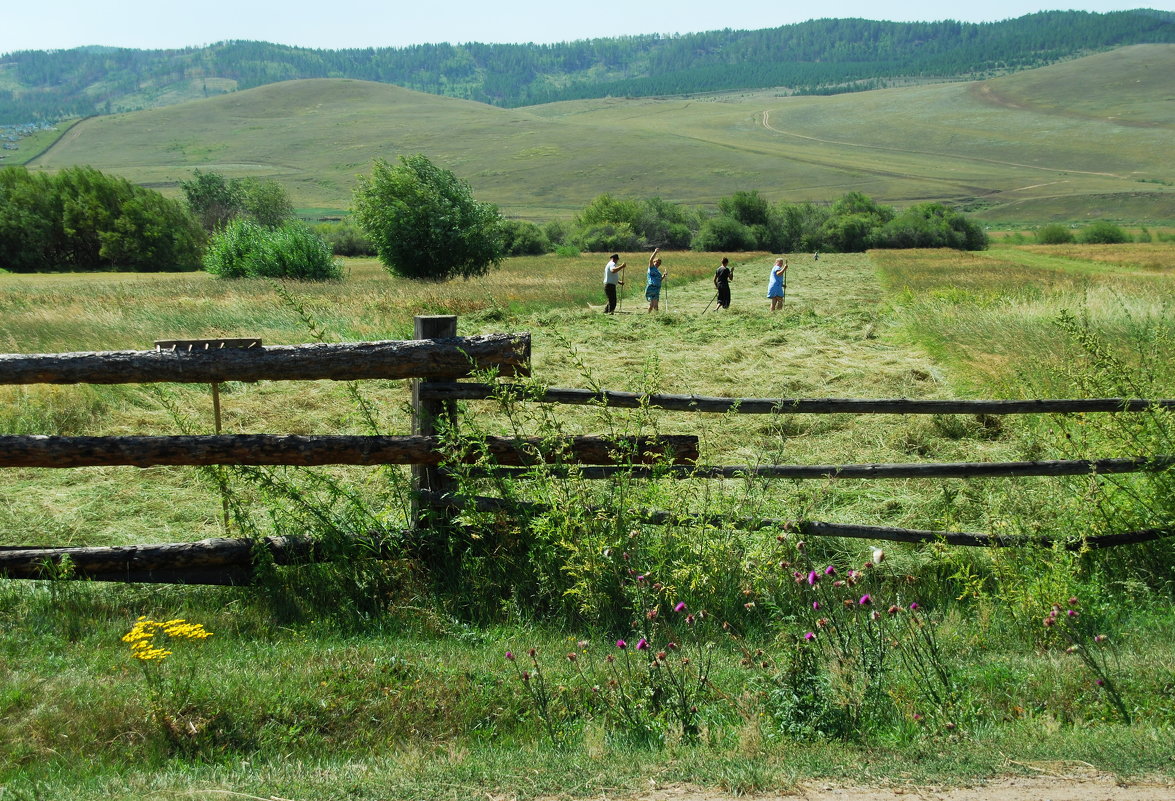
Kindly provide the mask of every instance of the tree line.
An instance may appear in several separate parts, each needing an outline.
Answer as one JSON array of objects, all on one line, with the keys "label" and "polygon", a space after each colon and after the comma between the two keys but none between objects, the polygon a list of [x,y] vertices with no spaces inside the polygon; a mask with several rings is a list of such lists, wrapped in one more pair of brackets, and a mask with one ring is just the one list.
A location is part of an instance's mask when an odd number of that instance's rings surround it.
[{"label": "tree line", "polygon": [[[990,240],[982,226],[950,206],[930,201],[899,210],[853,190],[829,203],[771,203],[756,190],[740,190],[719,200],[716,211],[678,204],[661,198],[621,198],[605,193],[594,198],[570,221],[505,220],[496,206],[475,200],[470,185],[421,154],[403,157],[394,165],[379,159],[354,188],[353,217],[311,225],[296,219],[291,201],[279,183],[251,178],[229,179],[218,173],[195,170],[191,179],[181,182],[182,202],[89,167],[70,167],[52,176],[16,167],[0,168],[0,272],[91,271],[171,271],[203,269],[222,278],[260,277],[331,280],[343,277],[338,256],[377,256],[390,271],[402,277],[437,281],[481,276],[507,256],[629,251],[647,249],[741,252],[856,252],[879,248],[920,248],[987,249]],[[1037,229],[1033,241],[1043,244],[1128,242],[1132,237],[1110,222],[1096,221],[1078,230],[1055,223]],[[1145,228],[1138,241],[1152,241]]]},{"label": "tree line", "polygon": [[240,89],[300,78],[348,78],[396,84],[421,91],[511,107],[578,98],[657,95],[782,86],[803,94],[869,89],[889,79],[968,77],[1044,65],[1067,57],[1130,44],[1175,42],[1175,12],[1143,10],[1103,13],[1052,10],[994,23],[928,22],[904,23],[849,19],[824,19],[754,31],[727,30],[669,36],[652,35],[589,39],[553,44],[425,44],[399,48],[321,50],[249,41],[230,41],[200,48],[153,50],[89,47],[60,51],[17,51],[0,57],[10,81],[0,92],[0,123],[96,115],[151,106],[169,88],[203,80],[206,93],[208,79],[230,79]]}]

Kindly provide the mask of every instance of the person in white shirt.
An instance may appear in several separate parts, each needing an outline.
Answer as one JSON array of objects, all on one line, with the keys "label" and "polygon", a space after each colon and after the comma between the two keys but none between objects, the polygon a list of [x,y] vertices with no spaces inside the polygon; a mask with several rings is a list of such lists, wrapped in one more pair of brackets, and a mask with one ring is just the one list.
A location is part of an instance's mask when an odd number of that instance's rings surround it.
[{"label": "person in white shirt", "polygon": [[619,254],[613,254],[605,268],[604,275],[604,289],[607,300],[607,304],[604,313],[613,314],[617,304],[617,285],[623,285],[624,281],[620,280],[620,272],[626,267],[626,263],[619,263]]}]

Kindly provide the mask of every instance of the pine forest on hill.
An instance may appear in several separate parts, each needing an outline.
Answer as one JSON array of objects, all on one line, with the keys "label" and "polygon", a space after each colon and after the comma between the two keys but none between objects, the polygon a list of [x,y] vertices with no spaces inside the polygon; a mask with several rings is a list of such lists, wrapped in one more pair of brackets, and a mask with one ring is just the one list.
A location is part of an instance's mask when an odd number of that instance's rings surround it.
[{"label": "pine forest on hill", "polygon": [[321,50],[250,41],[233,41],[176,50],[137,50],[97,46],[55,51],[19,51],[0,56],[0,125],[100,115],[156,107],[300,78],[346,78],[394,84],[424,92],[511,107],[587,98],[635,97],[777,87],[798,94],[827,94],[877,88],[896,82],[986,77],[1045,65],[1072,57],[1131,44],[1175,42],[1175,13],[1145,9],[1104,14],[1052,10],[994,23],[926,22],[904,23],[851,19],[822,19],[756,31],[726,30],[668,36],[639,35],[544,44],[423,44],[400,48]]}]

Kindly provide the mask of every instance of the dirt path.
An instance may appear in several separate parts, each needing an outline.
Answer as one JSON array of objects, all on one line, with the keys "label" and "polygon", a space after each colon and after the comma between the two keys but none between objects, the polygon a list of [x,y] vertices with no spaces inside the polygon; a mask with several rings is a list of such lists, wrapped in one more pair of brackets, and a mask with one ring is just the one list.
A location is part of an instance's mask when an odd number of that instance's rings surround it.
[{"label": "dirt path", "polygon": [[610,801],[1175,801],[1175,785],[1154,783],[1120,783],[1113,776],[1098,774],[1087,776],[1045,776],[1034,778],[1007,778],[992,780],[972,787],[952,788],[918,785],[902,785],[891,787],[860,787],[823,784],[819,782],[801,783],[792,789],[778,793],[738,795],[681,785],[652,789],[648,792],[634,795],[618,795],[604,794],[592,797]]}]

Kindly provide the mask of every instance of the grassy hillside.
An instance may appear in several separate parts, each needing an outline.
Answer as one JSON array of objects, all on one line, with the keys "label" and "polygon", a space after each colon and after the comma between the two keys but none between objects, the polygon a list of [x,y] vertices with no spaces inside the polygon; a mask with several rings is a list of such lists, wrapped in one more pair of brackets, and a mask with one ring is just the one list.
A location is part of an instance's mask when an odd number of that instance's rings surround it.
[{"label": "grassy hillside", "polygon": [[346,209],[356,175],[367,172],[372,159],[422,151],[470,182],[481,197],[499,204],[508,214],[539,219],[570,215],[601,191],[628,197],[658,195],[679,202],[708,205],[738,189],[758,189],[771,200],[826,201],[854,189],[898,206],[929,199],[960,203],[996,222],[1105,218],[1151,223],[1175,221],[1175,165],[1162,155],[1175,150],[1175,122],[1165,108],[1175,64],[1175,45],[1144,45],[990,81],[913,86],[831,97],[784,97],[768,91],[680,98],[587,100],[508,110],[367,82],[327,80],[294,81],[162,109],[86,120],[31,164],[49,170],[83,162],[167,190],[196,168],[273,178],[285,184],[299,207]]}]

